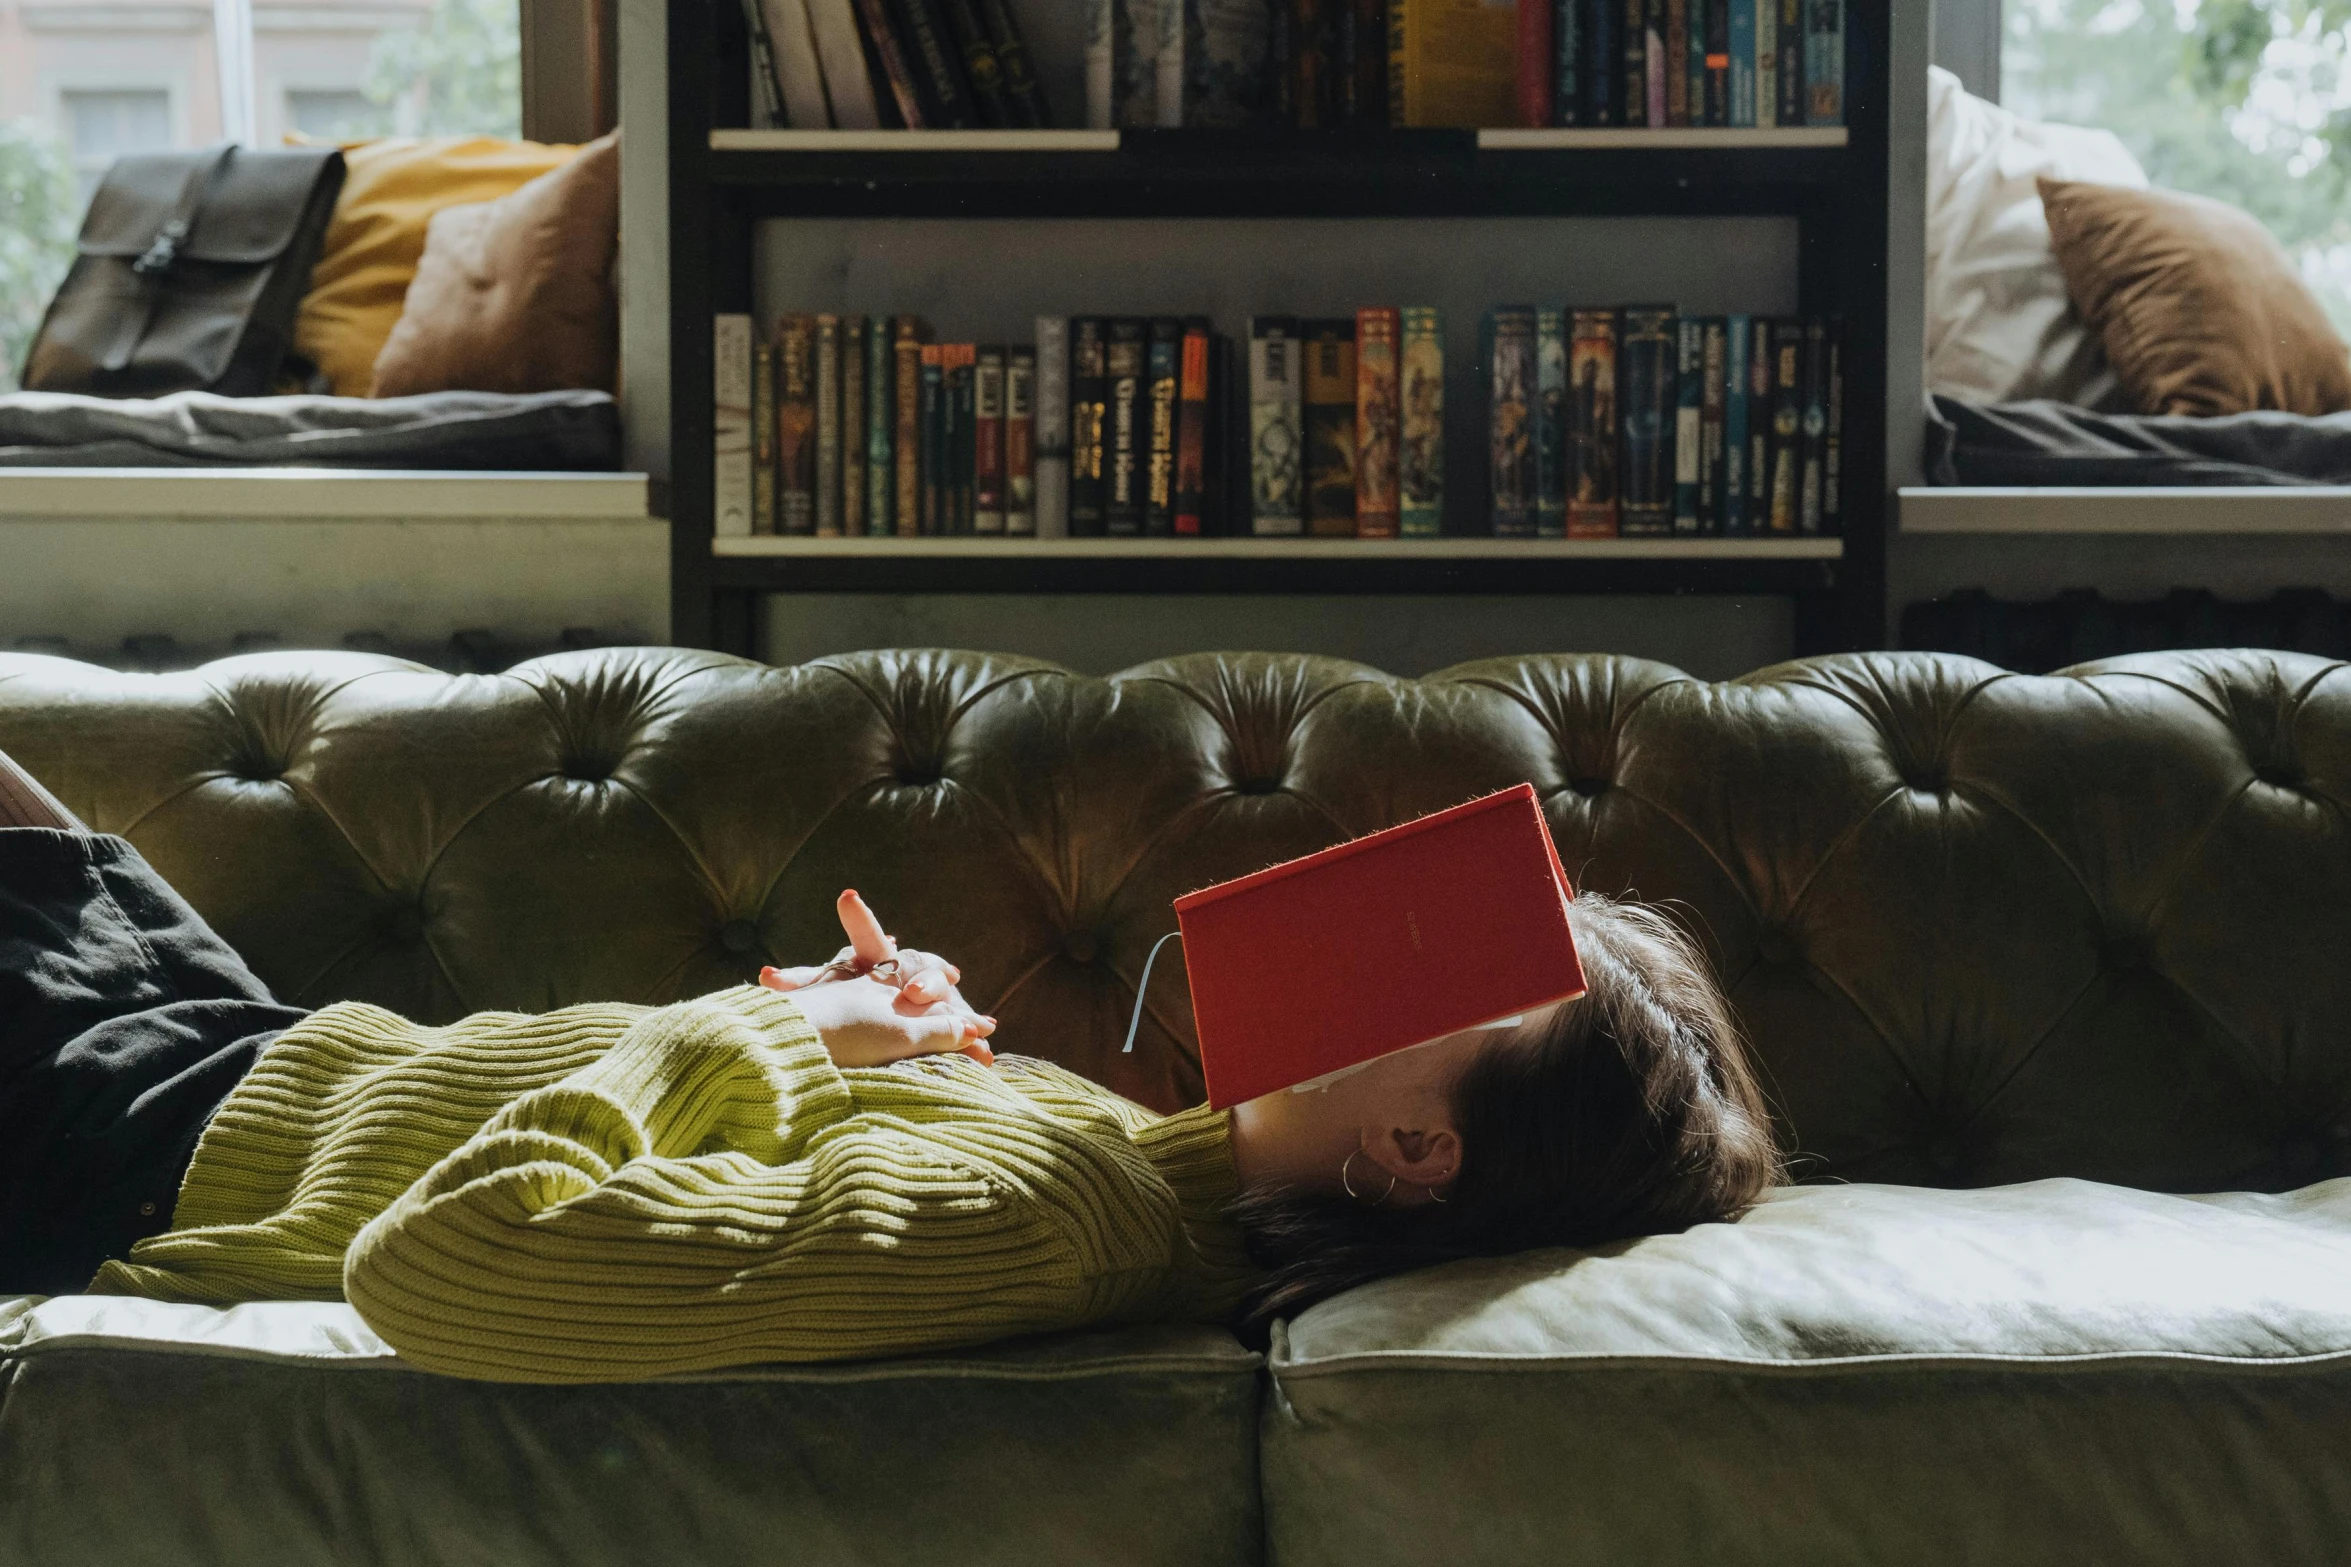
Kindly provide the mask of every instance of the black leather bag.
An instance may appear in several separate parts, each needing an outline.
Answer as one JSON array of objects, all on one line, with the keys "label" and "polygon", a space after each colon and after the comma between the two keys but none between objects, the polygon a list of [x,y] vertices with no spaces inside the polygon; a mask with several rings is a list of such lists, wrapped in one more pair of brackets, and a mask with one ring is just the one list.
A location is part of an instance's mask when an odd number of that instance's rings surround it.
[{"label": "black leather bag", "polygon": [[116,160],[92,199],[79,236],[76,259],[54,298],[26,360],[22,383],[27,389],[115,397],[150,397],[189,389],[249,397],[271,393],[290,352],[295,318],[343,182],[345,162],[337,149],[257,149],[222,146],[197,151],[137,155]]}]

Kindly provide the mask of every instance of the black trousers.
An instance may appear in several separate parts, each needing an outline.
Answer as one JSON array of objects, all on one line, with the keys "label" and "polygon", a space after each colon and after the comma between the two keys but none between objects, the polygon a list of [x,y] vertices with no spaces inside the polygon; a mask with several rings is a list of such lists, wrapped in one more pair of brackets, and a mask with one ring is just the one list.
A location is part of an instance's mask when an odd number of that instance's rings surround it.
[{"label": "black trousers", "polygon": [[80,1289],[104,1260],[122,1256],[134,1241],[167,1228],[177,1190],[203,1126],[268,1043],[307,1012],[278,1004],[232,949],[120,838],[32,828],[0,828],[0,1293],[64,1293]]}]

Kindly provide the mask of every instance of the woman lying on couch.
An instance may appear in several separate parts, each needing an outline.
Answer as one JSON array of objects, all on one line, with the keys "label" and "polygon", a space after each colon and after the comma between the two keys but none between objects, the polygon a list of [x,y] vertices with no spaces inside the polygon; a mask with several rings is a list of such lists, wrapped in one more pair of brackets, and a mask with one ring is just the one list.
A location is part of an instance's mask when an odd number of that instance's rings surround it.
[{"label": "woman lying on couch", "polygon": [[948,963],[893,948],[853,893],[842,899],[851,945],[836,962],[662,1008],[586,1004],[538,1016],[488,1012],[430,1029],[364,1004],[286,1008],[120,838],[93,834],[0,755],[0,1292],[88,1290],[199,1302],[345,1298],[406,1360],[450,1374],[507,1380],[582,1381],[932,1349],[1103,1321],[1230,1320],[1247,1333],[1357,1283],[1453,1257],[1595,1242],[1729,1217],[1780,1173],[1759,1091],[1724,1002],[1699,956],[1654,912],[1585,894],[1572,911],[1589,993],[1506,1030],[1466,1034],[1382,1059],[1325,1089],[1161,1118],[1049,1063],[992,1053]]}]

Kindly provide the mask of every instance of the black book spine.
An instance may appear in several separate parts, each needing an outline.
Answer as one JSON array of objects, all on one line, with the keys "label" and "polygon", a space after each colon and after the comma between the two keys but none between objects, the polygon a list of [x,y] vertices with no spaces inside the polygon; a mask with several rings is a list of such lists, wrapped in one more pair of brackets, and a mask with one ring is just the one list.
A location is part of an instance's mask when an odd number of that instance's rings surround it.
[{"label": "black book spine", "polygon": [[1285,127],[1297,124],[1297,68],[1295,56],[1297,32],[1294,9],[1288,0],[1270,0],[1266,12],[1268,25],[1266,67],[1270,101],[1269,108],[1273,124]]},{"label": "black book spine", "polygon": [[1231,465],[1236,447],[1232,439],[1236,356],[1232,338],[1212,332],[1209,338],[1208,394],[1202,480],[1203,535],[1218,536],[1241,530],[1233,529]]},{"label": "black book spine", "polygon": [[1800,320],[1778,319],[1772,323],[1774,392],[1770,452],[1770,483],[1766,531],[1775,534],[1794,534],[1800,531],[1802,439],[1804,409],[1802,380],[1803,326]]},{"label": "black book spine", "polygon": [[1651,0],[1624,0],[1619,15],[1620,35],[1617,41],[1620,64],[1618,87],[1619,123],[1626,126],[1643,126],[1647,125],[1647,13]]},{"label": "black book spine", "polygon": [[[1703,0],[1705,83],[1703,124],[1710,127],[1727,127],[1730,123],[1730,6],[1733,0]],[[1699,122],[1699,116],[1693,112],[1693,123]],[[1752,0],[1737,0],[1738,4]]]},{"label": "black book spine", "polygon": [[1101,318],[1079,317],[1070,321],[1070,463],[1069,530],[1072,537],[1100,537],[1105,531],[1106,470],[1105,449],[1107,387],[1105,325]]},{"label": "black book spine", "polygon": [[1146,433],[1143,511],[1143,534],[1155,537],[1170,536],[1174,533],[1176,448],[1180,394],[1180,366],[1185,323],[1173,317],[1152,320],[1146,363]]},{"label": "black book spine", "polygon": [[967,129],[978,123],[970,96],[967,92],[948,27],[936,0],[893,0],[894,21],[901,23],[900,40],[911,46],[916,69],[929,102],[925,107],[936,107],[937,115],[932,128]]},{"label": "black book spine", "polygon": [[1823,532],[1824,473],[1828,424],[1827,403],[1827,330],[1825,318],[1814,316],[1804,322],[1803,398],[1799,506],[1800,531],[1811,536]]},{"label": "black book spine", "polygon": [[1670,306],[1633,306],[1623,310],[1618,369],[1618,411],[1623,454],[1620,469],[1620,533],[1627,535],[1661,535],[1673,532],[1675,424],[1678,418],[1679,381],[1674,309]]},{"label": "black book spine", "polygon": [[1585,85],[1583,103],[1587,126],[1610,126],[1622,123],[1618,102],[1621,84],[1616,19],[1620,15],[1619,0],[1576,0],[1580,21],[1580,68]]},{"label": "black book spine", "polygon": [[1005,89],[993,43],[972,0],[940,0],[964,68],[964,73],[980,123],[986,128],[1003,128],[1016,124]]},{"label": "black book spine", "polygon": [[1841,534],[1842,452],[1844,429],[1844,337],[1842,317],[1832,315],[1825,319],[1825,433],[1822,452],[1821,533],[1832,535]]},{"label": "black book spine", "polygon": [[1570,127],[1586,124],[1583,107],[1584,70],[1580,45],[1583,0],[1553,0],[1553,125]]},{"label": "black book spine", "polygon": [[1105,346],[1106,384],[1103,442],[1105,532],[1112,536],[1138,536],[1142,531],[1146,409],[1144,405],[1147,322],[1138,318],[1117,318],[1108,322]]},{"label": "black book spine", "polygon": [[1769,511],[1771,476],[1771,450],[1776,388],[1772,319],[1758,315],[1749,320],[1750,344],[1748,354],[1748,454],[1743,478],[1747,489],[1743,531],[1750,534],[1770,532]]},{"label": "black book spine", "polygon": [[948,449],[952,482],[951,532],[962,536],[976,533],[976,370],[972,348],[967,344],[949,382],[947,403]]},{"label": "black book spine", "polygon": [[921,353],[919,390],[920,444],[919,468],[920,478],[919,534],[926,537],[946,533],[945,399],[941,345],[925,344]]},{"label": "black book spine", "polygon": [[1806,57],[1805,36],[1806,20],[1803,0],[1777,0],[1780,7],[1776,46],[1776,124],[1782,127],[1803,126],[1806,122]]},{"label": "black book spine", "polygon": [[1009,124],[1025,128],[1052,128],[1053,120],[1025,42],[1006,0],[980,0],[983,17],[993,44],[1002,85],[1013,116]]}]

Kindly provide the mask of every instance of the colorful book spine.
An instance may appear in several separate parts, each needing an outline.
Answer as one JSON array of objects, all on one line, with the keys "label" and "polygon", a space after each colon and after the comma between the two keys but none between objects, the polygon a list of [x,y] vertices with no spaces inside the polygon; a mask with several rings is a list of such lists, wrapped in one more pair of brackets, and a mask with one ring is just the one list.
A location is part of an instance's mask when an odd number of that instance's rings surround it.
[{"label": "colorful book spine", "polygon": [[1581,49],[1583,0],[1552,0],[1551,46],[1551,125],[1572,127],[1587,124],[1584,102],[1585,75]]},{"label": "colorful book spine", "polygon": [[748,536],[752,531],[753,495],[752,427],[753,399],[753,326],[746,314],[718,314],[713,321],[713,463],[712,472],[713,532],[718,536]]},{"label": "colorful book spine", "polygon": [[1676,128],[1687,127],[1693,122],[1692,84],[1703,79],[1702,19],[1693,27],[1692,6],[1703,4],[1703,0],[1665,0],[1663,78],[1665,97],[1665,125]]},{"label": "colorful book spine", "polygon": [[1622,313],[1619,366],[1622,467],[1619,532],[1626,535],[1665,535],[1675,531],[1675,442],[1679,396],[1678,353],[1673,306],[1628,306]]},{"label": "colorful book spine", "polygon": [[976,435],[976,344],[954,344],[942,361],[944,450],[947,467],[947,533],[966,537],[976,532],[976,478],[978,449]]},{"label": "colorful book spine", "polygon": [[1400,530],[1400,488],[1399,449],[1401,438],[1399,368],[1400,311],[1391,306],[1359,309],[1356,316],[1355,460],[1354,464],[1356,535],[1362,538],[1394,538]]},{"label": "colorful book spine", "polygon": [[1742,315],[1723,316],[1723,512],[1720,531],[1734,537],[1747,532],[1747,385],[1752,377],[1747,365],[1748,319]]},{"label": "colorful book spine", "polygon": [[1805,124],[1820,126],[1838,126],[1844,124],[1844,67],[1845,45],[1844,0],[1802,0],[1805,16]]},{"label": "colorful book spine", "polygon": [[1260,537],[1292,537],[1303,533],[1301,484],[1303,440],[1302,371],[1298,321],[1293,317],[1259,316],[1250,322],[1250,532]]},{"label": "colorful book spine", "polygon": [[1556,72],[1553,38],[1557,0],[1516,0],[1516,103],[1519,126],[1544,127],[1554,124]]},{"label": "colorful book spine", "polygon": [[918,534],[928,537],[945,533],[947,514],[945,445],[946,429],[944,344],[926,343],[919,350],[920,377],[918,399],[919,425],[917,444],[921,488],[918,506]]},{"label": "colorful book spine", "polygon": [[1314,537],[1354,537],[1356,532],[1354,463],[1356,439],[1356,364],[1355,323],[1350,319],[1328,319],[1307,323],[1303,407],[1306,447],[1305,492],[1307,532]]},{"label": "colorful book spine", "polygon": [[1782,127],[1796,127],[1806,125],[1806,90],[1805,0],[1777,0],[1775,124]]},{"label": "colorful book spine", "polygon": [[[1166,0],[1165,21],[1181,30],[1171,43],[1164,43],[1161,64],[1163,86],[1172,81],[1178,96],[1177,123],[1187,127],[1240,128],[1261,125],[1268,117],[1273,13],[1287,8],[1261,0]],[[1367,3],[1377,11],[1383,0],[1357,0],[1358,8]]]},{"label": "colorful book spine", "polygon": [[1823,448],[1821,532],[1831,535],[1841,534],[1842,508],[1842,450],[1844,434],[1844,337],[1842,317],[1831,316],[1826,319],[1825,406],[1826,427]]},{"label": "colorful book spine", "polygon": [[1644,123],[1653,129],[1670,126],[1669,80],[1680,79],[1685,68],[1682,53],[1669,51],[1667,41],[1669,0],[1645,0],[1643,11],[1643,90],[1646,109]]},{"label": "colorful book spine", "polygon": [[840,363],[841,367],[840,412],[841,471],[840,478],[840,529],[845,536],[860,537],[867,531],[867,466],[869,446],[866,381],[867,353],[866,343],[867,323],[863,316],[851,315],[841,321]]},{"label": "colorful book spine", "polygon": [[1165,317],[1152,319],[1145,368],[1144,406],[1145,410],[1143,512],[1143,534],[1160,538],[1173,534],[1175,449],[1184,324],[1179,318]]},{"label": "colorful book spine", "polygon": [[1498,537],[1532,537],[1536,530],[1536,424],[1539,414],[1537,383],[1537,312],[1529,307],[1507,306],[1493,308],[1485,322],[1484,356],[1489,367],[1488,442],[1491,533]]},{"label": "colorful book spine", "polygon": [[1725,535],[1740,536],[1749,532],[1746,498],[1751,370],[1749,363],[1751,328],[1750,317],[1734,314],[1726,318],[1723,462],[1724,466],[1723,499],[1718,530]]},{"label": "colorful book spine", "polygon": [[1749,317],[1748,444],[1745,521],[1748,534],[1769,532],[1771,468],[1770,451],[1775,405],[1775,357],[1771,317]]},{"label": "colorful book spine", "polygon": [[1144,401],[1149,322],[1135,318],[1115,318],[1108,321],[1105,337],[1106,392],[1103,434],[1104,528],[1110,536],[1138,536],[1142,533],[1147,412]]},{"label": "colorful book spine", "polygon": [[1036,532],[1040,537],[1057,538],[1069,536],[1072,426],[1071,359],[1068,317],[1040,316],[1035,321],[1035,372]]},{"label": "colorful book spine", "polygon": [[755,343],[752,351],[750,428],[752,499],[750,531],[756,535],[773,535],[777,530],[777,426],[775,346],[764,340]]},{"label": "colorful book spine", "polygon": [[1108,407],[1107,326],[1103,318],[1081,317],[1070,320],[1070,383],[1071,417],[1069,531],[1074,537],[1099,537],[1106,532],[1108,472]]},{"label": "colorful book spine", "polygon": [[805,536],[815,532],[817,453],[814,317],[802,314],[784,316],[778,338],[776,367],[777,389],[777,531],[784,535]]},{"label": "colorful book spine", "polygon": [[1774,388],[1771,447],[1768,528],[1772,534],[1796,534],[1801,530],[1803,393],[1802,381],[1803,327],[1799,320],[1775,320],[1772,325]]},{"label": "colorful book spine", "polygon": [[1817,316],[1806,319],[1802,374],[1803,396],[1800,479],[1800,531],[1811,536],[1822,532],[1825,458],[1828,423],[1827,398],[1828,386],[1826,319]]},{"label": "colorful book spine", "polygon": [[977,348],[973,373],[973,533],[991,535],[1008,533],[1008,457],[1006,435],[1007,404],[1007,357],[1005,348],[991,345]]},{"label": "colorful book spine", "polygon": [[856,0],[863,37],[882,73],[904,129],[931,129],[930,111],[924,105],[915,61],[906,53],[890,18],[888,0]]},{"label": "colorful book spine", "polygon": [[[1704,90],[1703,123],[1710,127],[1728,127],[1731,123],[1731,80],[1732,70],[1731,15],[1734,3],[1744,6],[1747,0],[1693,0],[1694,4],[1702,3],[1704,25],[1703,78]],[[1693,121],[1699,120],[1698,106],[1693,104]]]},{"label": "colorful book spine", "polygon": [[924,496],[923,341],[926,330],[918,317],[900,316],[893,319],[894,385],[893,431],[895,489],[893,510],[897,537],[914,537],[923,533]]},{"label": "colorful book spine", "polygon": [[815,367],[814,386],[815,416],[814,533],[821,537],[839,537],[842,532],[842,366],[839,316],[820,313],[815,319]]},{"label": "colorful book spine", "polygon": [[1207,531],[1210,428],[1210,387],[1211,327],[1206,317],[1186,318],[1180,346],[1174,458],[1173,533],[1178,536],[1199,536]]},{"label": "colorful book spine", "polygon": [[1005,352],[1002,443],[1005,499],[1004,531],[1011,536],[1034,536],[1038,532],[1035,428],[1037,357],[1035,348],[1015,346]]},{"label": "colorful book spine", "polygon": [[1566,532],[1571,537],[1612,537],[1618,534],[1619,464],[1619,428],[1616,369],[1618,331],[1615,311],[1604,309],[1579,309],[1572,313],[1570,348],[1571,463]]},{"label": "colorful book spine", "polygon": [[1400,533],[1406,537],[1436,537],[1444,532],[1444,394],[1445,368],[1442,317],[1437,307],[1404,307],[1401,318],[1399,479]]},{"label": "colorful book spine", "polygon": [[1726,507],[1729,470],[1727,447],[1727,328],[1725,318],[1707,318],[1704,331],[1704,400],[1702,414],[1702,490],[1700,510],[1705,532],[1720,533]]},{"label": "colorful book spine", "polygon": [[898,487],[896,455],[898,370],[892,318],[876,315],[868,319],[866,342],[866,496],[865,529],[868,536],[891,536],[896,532]]},{"label": "colorful book spine", "polygon": [[1781,0],[1733,0],[1737,3],[1751,4],[1751,22],[1755,68],[1752,124],[1760,128],[1774,127],[1778,122],[1778,22]]},{"label": "colorful book spine", "polygon": [[1703,398],[1704,394],[1704,327],[1701,317],[1682,316],[1676,326],[1677,390],[1674,447],[1675,500],[1674,507],[1674,532],[1693,535],[1701,530],[1700,514]]},{"label": "colorful book spine", "polygon": [[1756,91],[1759,65],[1756,40],[1757,0],[1729,0],[1725,7],[1728,32],[1729,100],[1728,124],[1736,128],[1750,128],[1756,125]]},{"label": "colorful book spine", "polygon": [[1005,96],[1012,112],[1011,125],[1022,128],[1052,128],[1053,119],[1024,38],[1006,0],[979,0],[979,8],[991,39]]},{"label": "colorful book spine", "polygon": [[1544,307],[1536,311],[1535,369],[1530,408],[1530,433],[1534,462],[1534,534],[1540,537],[1564,537],[1568,491],[1568,355],[1565,314],[1561,309]]}]

